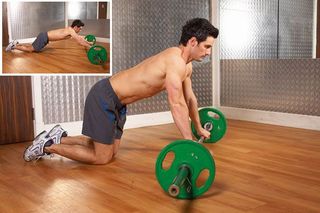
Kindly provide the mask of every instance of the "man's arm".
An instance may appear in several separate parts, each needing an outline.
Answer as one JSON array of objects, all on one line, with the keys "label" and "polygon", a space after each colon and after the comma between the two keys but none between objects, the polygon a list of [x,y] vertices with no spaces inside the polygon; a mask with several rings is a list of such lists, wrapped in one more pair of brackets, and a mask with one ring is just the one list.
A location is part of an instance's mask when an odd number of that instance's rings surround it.
[{"label": "man's arm", "polygon": [[81,45],[86,47],[89,48],[91,47],[91,43],[85,40],[84,37],[83,37],[79,35],[71,29],[70,32],[71,37],[77,41],[75,42],[77,42]]},{"label": "man's arm", "polygon": [[192,70],[192,66],[187,67],[190,69],[189,72],[190,73],[187,77],[183,83],[183,89],[184,97],[186,101],[189,111],[189,115],[194,124],[197,131],[199,135],[203,136],[206,138],[210,137],[210,133],[204,129],[203,129],[201,125],[199,116],[198,111],[198,106],[197,99],[193,91],[192,86],[191,76]]},{"label": "man's arm", "polygon": [[179,72],[167,72],[166,77],[165,84],[168,95],[168,99],[170,107],[170,108],[174,121],[182,135],[184,139],[188,139],[192,140],[192,134],[191,129],[189,123],[189,114],[187,105],[184,98],[182,84],[182,80],[178,73]]}]

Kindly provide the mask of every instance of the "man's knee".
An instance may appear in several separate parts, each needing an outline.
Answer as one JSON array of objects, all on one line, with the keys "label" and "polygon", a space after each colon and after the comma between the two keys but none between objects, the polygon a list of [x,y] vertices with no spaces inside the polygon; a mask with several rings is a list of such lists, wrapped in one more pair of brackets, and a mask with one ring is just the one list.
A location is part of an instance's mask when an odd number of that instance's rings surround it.
[{"label": "man's knee", "polygon": [[93,162],[93,164],[100,165],[109,163],[112,159],[113,155],[113,146],[112,144],[108,145],[109,144],[103,144],[98,142],[94,142],[94,148],[95,156]]},{"label": "man's knee", "polygon": [[29,52],[32,53],[33,52],[37,52],[32,45],[29,47]]},{"label": "man's knee", "polygon": [[105,156],[96,156],[96,157],[92,164],[99,165],[103,165],[107,164],[111,161],[113,156],[112,154],[109,154]]}]

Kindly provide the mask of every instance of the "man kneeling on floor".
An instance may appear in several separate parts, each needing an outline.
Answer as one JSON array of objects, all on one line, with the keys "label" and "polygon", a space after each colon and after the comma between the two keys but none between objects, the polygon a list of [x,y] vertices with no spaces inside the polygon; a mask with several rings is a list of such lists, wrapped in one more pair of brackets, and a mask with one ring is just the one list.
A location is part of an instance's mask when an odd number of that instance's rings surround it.
[{"label": "man kneeling on floor", "polygon": [[77,34],[81,31],[84,24],[81,20],[74,20],[71,26],[65,28],[57,29],[46,32],[42,32],[40,33],[32,44],[20,44],[15,40],[9,43],[10,44],[6,47],[6,51],[18,50],[26,52],[39,52],[51,41],[65,40],[71,38],[72,38],[78,43],[83,46],[87,48],[91,47],[92,43],[85,40],[85,38]]},{"label": "man kneeling on floor", "polygon": [[104,79],[96,83],[91,89],[86,99],[84,112],[82,136],[72,137],[67,137],[67,132],[58,125],[53,128],[49,133],[45,131],[39,134],[28,148],[24,151],[24,160],[31,161],[40,158],[46,154],[55,153],[73,160],[91,164],[105,164],[109,162],[117,152],[119,147],[127,112],[126,105],[145,98],[150,97],[163,90],[167,91],[170,108],[175,123],[184,138],[192,140],[192,132],[189,123],[189,116],[194,123],[198,134],[206,138],[210,137],[210,133],[201,127],[198,111],[198,106],[196,97],[192,89],[191,75],[192,73],[192,61],[202,61],[205,57],[210,55],[213,43],[219,32],[208,20],[200,18],[196,18],[189,20],[183,28],[179,46],[169,48],[151,57],[146,59],[139,64],[129,69],[119,72],[108,79]]}]

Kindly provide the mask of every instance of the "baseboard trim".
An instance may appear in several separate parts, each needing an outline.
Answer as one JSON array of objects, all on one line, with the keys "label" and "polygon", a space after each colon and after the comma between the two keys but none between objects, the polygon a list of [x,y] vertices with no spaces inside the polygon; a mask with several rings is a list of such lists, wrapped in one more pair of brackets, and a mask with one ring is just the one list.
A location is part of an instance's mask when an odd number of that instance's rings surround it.
[{"label": "baseboard trim", "polygon": [[[127,116],[127,120],[125,125],[125,129],[137,128],[140,127],[158,125],[164,124],[173,123],[173,119],[170,111],[166,111],[168,112],[150,113],[149,114],[133,115]],[[82,126],[83,122],[82,121],[78,121],[76,122],[60,123],[61,126],[67,131],[70,136],[80,135],[82,131]],[[49,131],[50,129],[56,125],[57,124],[46,124],[44,125],[39,125],[37,126],[41,128],[36,128],[36,135],[42,131],[45,130]]]},{"label": "baseboard trim", "polygon": [[[320,130],[320,116],[314,116],[295,114],[275,112],[257,110],[247,109],[228,107],[218,107],[223,112],[227,119],[241,120],[282,126],[314,130]],[[142,127],[149,126],[166,124],[174,122],[170,110],[165,112],[151,113],[146,114],[134,115],[127,116],[127,120],[125,125],[125,129],[129,129]],[[61,123],[62,127],[67,130],[70,136],[80,135],[82,130],[82,121],[76,121],[78,122]],[[44,128],[41,129],[37,128],[36,130],[37,134],[43,130],[50,130],[56,124],[51,124],[47,125],[38,125]]]},{"label": "baseboard trim", "polygon": [[259,123],[263,123],[283,126],[299,128],[314,130],[320,130],[320,116],[315,116],[296,114],[276,112],[256,110],[250,109],[235,108],[231,107],[224,107],[222,106],[218,108],[224,113],[224,115],[229,119],[242,120],[255,122]]},{"label": "baseboard trim", "polygon": [[168,111],[164,112],[152,113],[137,115],[132,115],[127,117],[127,121],[125,125],[125,129],[137,128],[140,127],[158,125],[172,123],[174,122],[170,111]]}]

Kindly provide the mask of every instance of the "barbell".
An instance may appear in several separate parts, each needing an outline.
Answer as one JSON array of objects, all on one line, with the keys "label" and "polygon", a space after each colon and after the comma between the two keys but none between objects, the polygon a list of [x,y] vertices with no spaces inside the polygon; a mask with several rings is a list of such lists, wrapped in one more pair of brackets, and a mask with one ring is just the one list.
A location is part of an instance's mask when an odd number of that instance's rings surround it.
[{"label": "barbell", "polygon": [[[206,143],[215,143],[221,139],[224,135],[226,132],[227,127],[227,123],[225,117],[222,112],[217,109],[208,107],[207,108],[203,108],[199,110],[199,114],[201,126],[206,129],[208,129],[205,127],[211,127],[209,131],[211,133],[210,137],[202,142]],[[195,136],[199,141],[200,137],[197,132],[195,126],[193,122],[191,122],[191,128],[194,136]]]},{"label": "barbell", "polygon": [[[190,140],[176,140],[168,145],[160,152],[156,161],[156,176],[159,183],[163,190],[171,196],[180,199],[193,199],[201,195],[207,191],[213,183],[215,176],[215,163],[211,154],[204,146],[202,142],[214,143],[221,139],[225,133],[227,125],[225,117],[219,110],[212,108],[204,108],[199,111],[200,122],[203,128],[211,133],[211,137],[205,140],[196,133],[193,122],[191,125],[194,136],[199,139],[197,142]],[[172,153],[174,156],[171,164],[166,169],[163,165],[169,153]],[[207,176],[202,185],[197,185],[197,181],[203,172],[207,172]]]},{"label": "barbell", "polygon": [[87,51],[87,56],[89,60],[92,64],[99,65],[103,65],[106,63],[108,54],[107,53],[106,49],[102,46],[98,45],[95,45],[96,41],[96,39],[94,35],[88,35],[84,38],[89,42],[93,42],[93,46]]},{"label": "barbell", "polygon": [[93,44],[91,45],[95,45],[96,41],[96,37],[93,35],[89,34],[85,36],[85,40],[89,41],[87,42],[92,42]]}]

